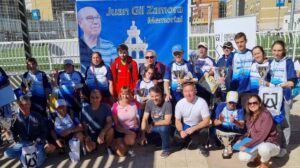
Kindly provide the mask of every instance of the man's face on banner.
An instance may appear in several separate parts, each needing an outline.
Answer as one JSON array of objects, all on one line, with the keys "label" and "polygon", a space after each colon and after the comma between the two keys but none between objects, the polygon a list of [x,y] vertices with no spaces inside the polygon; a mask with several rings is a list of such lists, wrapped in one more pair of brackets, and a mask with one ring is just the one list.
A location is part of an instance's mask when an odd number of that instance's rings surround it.
[{"label": "man's face on banner", "polygon": [[99,36],[99,35],[101,31],[101,18],[99,14],[94,8],[90,7],[85,7],[81,9],[80,10],[78,13],[79,17],[79,25],[82,30],[83,31],[85,35],[92,36]]}]

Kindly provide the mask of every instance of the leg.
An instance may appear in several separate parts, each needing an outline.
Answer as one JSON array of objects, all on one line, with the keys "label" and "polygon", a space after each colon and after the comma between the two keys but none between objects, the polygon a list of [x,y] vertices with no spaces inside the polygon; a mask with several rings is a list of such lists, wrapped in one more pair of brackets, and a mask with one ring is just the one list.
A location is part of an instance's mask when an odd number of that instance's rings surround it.
[{"label": "leg", "polygon": [[289,143],[291,132],[290,117],[290,107],[292,102],[291,101],[287,102],[285,100],[284,104],[285,116],[285,121],[282,123],[284,123],[283,130],[284,137],[283,142],[284,140],[283,144],[283,148],[287,148],[287,146]]},{"label": "leg", "polygon": [[203,147],[207,145],[209,134],[209,128],[207,127],[205,128],[203,128],[197,131],[196,131],[191,135],[192,143],[195,143],[193,144],[197,146],[199,145]]},{"label": "leg", "polygon": [[125,156],[127,151],[128,150],[126,146],[123,142],[122,138],[119,138],[115,140],[116,148],[116,154],[121,157]]},{"label": "leg", "polygon": [[257,155],[256,153],[251,155],[251,154],[245,152],[241,152],[240,150],[238,158],[240,161],[246,162],[250,162],[254,160]]},{"label": "leg", "polygon": [[106,147],[113,145],[112,144],[112,143],[114,136],[114,132],[113,128],[111,128],[106,132],[105,137],[105,141]]},{"label": "leg", "polygon": [[126,134],[123,139],[125,145],[130,146],[134,145],[136,141],[136,135],[137,137],[136,133],[131,133],[133,134]]},{"label": "leg", "polygon": [[164,126],[157,126],[153,127],[151,131],[157,133],[159,133],[161,138],[162,144],[162,150],[165,151],[169,151],[170,149],[170,126],[168,125]]},{"label": "leg", "polygon": [[263,163],[267,163],[270,159],[272,157],[278,155],[280,151],[280,147],[274,144],[267,142],[263,143],[261,143],[258,147],[258,153],[261,157],[261,162]]},{"label": "leg", "polygon": [[44,145],[42,144],[38,144],[36,145],[37,151],[37,166],[39,167],[45,162],[46,158],[45,150],[44,149]]},{"label": "leg", "polygon": [[90,137],[86,137],[85,140],[85,147],[88,153],[89,151],[89,153],[95,150],[96,148],[96,142],[92,141]]},{"label": "leg", "polygon": [[44,149],[45,153],[49,154],[54,153],[55,149],[56,151],[56,146],[50,143],[48,143],[44,145]]}]

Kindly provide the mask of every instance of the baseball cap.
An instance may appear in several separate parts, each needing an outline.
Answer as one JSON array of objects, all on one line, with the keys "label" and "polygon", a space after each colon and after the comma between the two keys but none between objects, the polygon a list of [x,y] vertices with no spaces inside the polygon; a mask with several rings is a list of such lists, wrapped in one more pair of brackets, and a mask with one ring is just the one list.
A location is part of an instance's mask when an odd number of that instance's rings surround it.
[{"label": "baseball cap", "polygon": [[238,101],[238,92],[234,91],[230,91],[227,93],[226,100],[227,103],[232,102],[237,103]]},{"label": "baseball cap", "polygon": [[203,42],[201,42],[198,44],[198,48],[203,47],[207,49],[208,47],[207,43]]},{"label": "baseball cap", "polygon": [[64,60],[64,65],[68,64],[73,65],[73,60],[69,59],[65,59],[67,60]]},{"label": "baseball cap", "polygon": [[178,45],[174,45],[172,48],[172,53],[177,52],[184,52],[184,51],[181,45],[177,44]]},{"label": "baseball cap", "polygon": [[230,42],[225,42],[223,45],[223,47],[233,48],[233,44]]},{"label": "baseball cap", "polygon": [[58,99],[56,102],[56,108],[60,107],[61,106],[66,106],[67,105],[65,100],[63,99]]}]

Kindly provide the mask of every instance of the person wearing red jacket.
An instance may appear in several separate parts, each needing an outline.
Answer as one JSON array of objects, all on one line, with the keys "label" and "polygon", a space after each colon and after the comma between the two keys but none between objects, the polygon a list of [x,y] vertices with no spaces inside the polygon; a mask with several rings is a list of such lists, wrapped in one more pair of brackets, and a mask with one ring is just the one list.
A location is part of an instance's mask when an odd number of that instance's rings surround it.
[{"label": "person wearing red jacket", "polygon": [[128,48],[125,44],[121,44],[118,48],[118,56],[111,65],[111,67],[112,75],[113,79],[114,97],[118,97],[120,90],[122,86],[127,86],[130,88],[131,92],[133,92],[135,87],[138,80],[138,67],[136,61],[134,61],[132,57],[128,55]]}]

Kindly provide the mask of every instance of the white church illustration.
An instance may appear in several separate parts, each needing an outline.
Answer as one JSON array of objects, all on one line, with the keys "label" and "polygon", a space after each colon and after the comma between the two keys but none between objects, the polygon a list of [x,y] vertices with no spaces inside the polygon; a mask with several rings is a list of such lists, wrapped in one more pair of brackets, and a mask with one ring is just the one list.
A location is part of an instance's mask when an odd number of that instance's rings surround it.
[{"label": "white church illustration", "polygon": [[148,47],[148,43],[144,42],[140,37],[140,31],[135,24],[135,21],[132,21],[132,25],[131,25],[129,30],[127,30],[127,33],[128,37],[125,43],[128,47],[128,54],[134,58],[138,63],[142,63],[144,58],[144,56],[146,52]]}]

